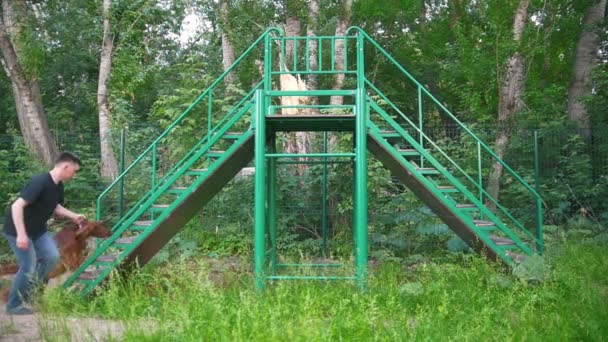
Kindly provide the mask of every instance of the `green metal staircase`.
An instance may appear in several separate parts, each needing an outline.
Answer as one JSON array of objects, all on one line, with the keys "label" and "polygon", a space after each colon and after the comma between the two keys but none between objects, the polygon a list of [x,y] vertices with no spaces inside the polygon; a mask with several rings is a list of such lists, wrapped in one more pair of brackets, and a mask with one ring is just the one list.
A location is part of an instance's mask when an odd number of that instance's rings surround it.
[{"label": "green metal staircase", "polygon": [[[367,273],[367,150],[371,151],[385,166],[471,247],[493,259],[512,266],[535,253],[542,253],[542,215],[539,195],[421,85],[364,31],[353,26],[345,37],[284,37],[279,29],[270,28],[244,52],[230,69],[221,76],[148,147],[98,198],[97,219],[102,220],[110,213],[114,214],[113,235],[102,243],[77,271],[63,284],[86,295],[106,280],[113,271],[124,272],[137,265],[143,266],[216,194],[244,167],[253,160],[256,168],[255,246],[254,267],[258,287],[263,288],[264,281],[290,278],[273,273],[276,265],[275,170],[277,159],[298,157],[276,152],[276,133],[295,131],[344,131],[353,133],[354,149],[346,153],[325,152],[298,156],[309,158],[343,158],[352,160],[355,177],[354,208],[355,277],[334,277],[334,279],[354,279],[364,284]],[[482,154],[503,165],[507,173],[524,188],[536,206],[536,229],[531,233],[514,213],[486,193],[483,185]],[[425,108],[423,99],[432,105],[427,106],[456,122],[474,143],[479,157],[477,175],[473,176],[440,142],[432,138],[425,129]],[[406,114],[366,77],[365,57],[370,51],[388,60],[404,77],[413,91],[417,112]],[[255,59],[264,54],[264,77],[250,92],[227,110],[225,104],[218,105],[218,97],[227,94],[224,79],[248,58]],[[270,89],[278,76],[287,74],[331,76],[342,73],[357,84],[354,90],[322,90],[278,91]],[[345,105],[331,106],[324,99],[317,104],[304,104],[292,106],[305,114],[287,116],[276,113],[287,106],[278,105],[279,98],[288,96],[322,97],[343,96]],[[319,47],[318,68],[311,68],[309,46],[314,39]],[[345,52],[342,69],[336,68],[335,49],[337,41],[343,44]],[[183,139],[185,133],[192,143],[182,155],[175,151],[175,140]],[[287,71],[284,59],[286,42],[294,45],[293,63]],[[200,132],[184,131],[184,125],[200,119]],[[486,203],[492,203],[497,210],[487,209]],[[266,260],[269,254],[272,267],[268,268]]]}]

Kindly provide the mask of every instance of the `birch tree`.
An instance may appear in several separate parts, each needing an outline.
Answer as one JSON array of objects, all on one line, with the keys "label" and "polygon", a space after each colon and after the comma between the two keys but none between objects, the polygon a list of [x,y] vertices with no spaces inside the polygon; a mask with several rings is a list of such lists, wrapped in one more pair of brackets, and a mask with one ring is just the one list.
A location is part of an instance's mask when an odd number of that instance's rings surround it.
[{"label": "birch tree", "polygon": [[[503,159],[510,137],[511,121],[514,115],[523,108],[523,102],[522,98],[525,91],[525,61],[519,46],[526,23],[528,14],[529,0],[521,0],[516,11],[512,30],[513,32],[513,41],[517,47],[515,52],[507,59],[506,72],[503,79],[498,79],[501,84],[499,90],[498,127],[497,135],[495,141],[495,152],[499,159]],[[487,190],[490,196],[497,200],[498,198],[500,186],[500,180],[503,170],[503,165],[495,160],[489,175]],[[488,202],[489,207],[494,208],[493,203]]]},{"label": "birch tree", "polygon": [[573,78],[568,91],[568,113],[569,117],[579,128],[584,136],[588,139],[591,137],[591,130],[589,116],[581,97],[591,94],[591,74],[593,69],[598,63],[598,52],[600,41],[599,36],[596,31],[598,25],[605,21],[607,0],[595,0],[587,10],[584,21],[584,27],[577,44],[576,52],[573,69]]},{"label": "birch tree", "polygon": [[2,53],[2,64],[11,82],[18,119],[22,135],[27,146],[39,159],[49,166],[53,164],[58,152],[57,147],[50,134],[47,117],[43,107],[37,69],[31,65],[27,65],[25,53],[23,51],[23,45],[31,42],[20,41],[29,9],[24,1],[16,1],[2,0],[2,16],[0,20],[0,49]]},{"label": "birch tree", "polygon": [[[342,15],[337,24],[335,32],[335,36],[345,36],[350,23],[352,12],[352,0],[345,0],[342,6]],[[344,40],[338,38],[335,42],[335,70],[345,70],[344,59],[344,55],[346,52],[344,46]],[[341,90],[343,86],[345,78],[345,73],[339,73],[334,76],[332,90]],[[330,105],[343,105],[343,96],[331,96],[330,101]]]},{"label": "birch tree", "polygon": [[[229,31],[230,27],[229,20],[229,8],[228,4],[229,0],[220,0],[220,24],[221,34],[222,56],[222,60],[224,72],[228,70],[235,61],[235,55],[234,48],[229,36]],[[231,74],[226,75],[225,82],[229,84],[233,84],[235,80],[235,76],[234,73],[229,73]]]},{"label": "birch tree", "polygon": [[118,164],[111,145],[111,110],[109,100],[108,87],[108,83],[111,71],[113,44],[110,21],[111,11],[111,0],[103,0],[103,35],[100,62],[97,97],[97,101],[99,114],[99,127],[101,155],[101,176],[110,180],[116,178],[118,174]]}]

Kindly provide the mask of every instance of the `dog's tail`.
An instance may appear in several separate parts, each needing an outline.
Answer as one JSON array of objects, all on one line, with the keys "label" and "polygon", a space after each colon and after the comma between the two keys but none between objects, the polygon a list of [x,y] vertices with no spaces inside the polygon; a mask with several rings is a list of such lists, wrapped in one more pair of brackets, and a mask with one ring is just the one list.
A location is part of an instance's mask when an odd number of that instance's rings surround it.
[{"label": "dog's tail", "polygon": [[0,277],[1,275],[5,275],[14,274],[18,272],[19,266],[15,264],[10,264],[8,265],[0,265]]}]

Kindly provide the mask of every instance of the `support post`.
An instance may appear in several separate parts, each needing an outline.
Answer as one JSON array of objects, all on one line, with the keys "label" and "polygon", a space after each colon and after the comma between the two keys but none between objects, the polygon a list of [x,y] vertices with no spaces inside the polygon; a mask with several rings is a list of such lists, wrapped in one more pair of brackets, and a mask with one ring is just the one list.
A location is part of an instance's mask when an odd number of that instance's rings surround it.
[{"label": "support post", "polygon": [[[125,169],[125,161],[126,139],[126,129],[123,127],[120,134],[120,151],[119,172],[121,176]],[[123,217],[125,204],[124,201],[124,177],[120,177],[120,183],[119,187],[120,191],[119,198],[119,219]],[[97,219],[98,220],[102,219],[99,216]]]},{"label": "support post", "polygon": [[[329,256],[328,249],[328,226],[327,198],[328,184],[328,159],[324,158],[323,170],[322,189],[322,249],[323,257],[326,258]],[[323,141],[323,153],[327,154],[328,135],[326,131],[323,134],[324,143]]]},{"label": "support post", "polygon": [[[538,253],[542,254],[544,252],[543,229],[543,225],[542,202],[539,196],[536,200],[537,213],[536,214],[537,218],[536,222],[537,248]],[[534,132],[534,159],[535,181],[535,190],[540,197],[540,170],[539,151],[538,132],[536,129]]]},{"label": "support post", "polygon": [[363,35],[359,34],[357,37],[357,75],[356,112],[355,139],[356,143],[355,172],[355,196],[354,200],[356,245],[355,248],[356,270],[356,276],[359,287],[363,289],[367,288],[368,247],[367,204],[367,157],[366,153],[367,145],[367,98],[365,90],[364,69],[364,45]]},{"label": "support post", "polygon": [[254,271],[256,288],[261,291],[264,289],[265,281],[265,276],[264,272],[265,264],[265,238],[266,216],[266,194],[265,177],[266,173],[265,166],[265,155],[266,135],[265,128],[264,99],[262,90],[256,90],[254,99],[255,103],[255,171],[255,213],[254,218],[255,222],[254,235]]},{"label": "support post", "polygon": [[[268,225],[270,240],[270,264],[272,275],[276,275],[277,255],[277,232],[276,217],[277,213],[276,208],[276,172],[277,158],[268,158],[268,177],[267,181],[268,193]],[[270,149],[270,153],[276,153],[276,136],[273,132],[269,149]]]}]

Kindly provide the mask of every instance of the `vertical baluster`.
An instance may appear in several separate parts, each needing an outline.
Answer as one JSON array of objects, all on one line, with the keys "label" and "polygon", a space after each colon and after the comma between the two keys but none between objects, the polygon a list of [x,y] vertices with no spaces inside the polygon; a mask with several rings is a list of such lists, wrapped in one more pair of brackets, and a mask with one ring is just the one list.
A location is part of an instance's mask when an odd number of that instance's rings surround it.
[{"label": "vertical baluster", "polygon": [[[418,105],[419,119],[419,143],[422,149],[424,149],[423,132],[423,115],[422,90],[420,86],[417,88],[418,92]],[[424,167],[424,158],[421,153],[420,158],[420,167]]]}]

